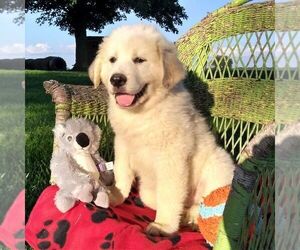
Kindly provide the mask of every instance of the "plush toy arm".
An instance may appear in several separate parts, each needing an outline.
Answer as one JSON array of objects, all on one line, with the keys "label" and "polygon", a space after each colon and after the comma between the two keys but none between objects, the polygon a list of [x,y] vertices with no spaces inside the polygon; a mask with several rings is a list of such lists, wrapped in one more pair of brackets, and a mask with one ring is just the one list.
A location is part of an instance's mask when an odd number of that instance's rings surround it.
[{"label": "plush toy arm", "polygon": [[98,149],[92,156],[95,160],[97,162],[105,162],[105,161],[100,155]]},{"label": "plush toy arm", "polygon": [[51,174],[55,177],[56,184],[61,188],[72,191],[73,189],[79,185],[83,185],[91,182],[91,180],[89,176],[78,168],[75,164],[76,164],[76,162],[71,160],[71,158],[66,156],[66,154],[62,152],[58,152],[54,154],[53,155],[50,165],[51,170]]}]

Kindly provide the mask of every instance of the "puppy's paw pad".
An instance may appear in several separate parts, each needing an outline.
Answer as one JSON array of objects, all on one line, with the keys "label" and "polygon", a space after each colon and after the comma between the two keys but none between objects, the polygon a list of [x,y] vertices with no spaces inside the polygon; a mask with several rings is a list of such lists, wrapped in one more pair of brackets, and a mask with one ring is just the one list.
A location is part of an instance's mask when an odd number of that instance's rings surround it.
[{"label": "puppy's paw pad", "polygon": [[172,234],[178,230],[173,229],[170,225],[158,223],[156,222],[152,222],[147,226],[146,231],[147,234],[153,236],[168,236]]}]

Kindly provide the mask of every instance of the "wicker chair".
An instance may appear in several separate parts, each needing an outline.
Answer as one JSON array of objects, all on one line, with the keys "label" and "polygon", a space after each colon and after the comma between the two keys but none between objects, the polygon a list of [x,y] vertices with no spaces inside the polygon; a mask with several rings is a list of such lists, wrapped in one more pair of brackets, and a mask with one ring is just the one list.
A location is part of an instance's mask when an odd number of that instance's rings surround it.
[{"label": "wicker chair", "polygon": [[[263,3],[248,4],[243,1],[233,1],[232,3],[212,13],[195,26],[177,42],[179,57],[186,66],[189,72],[186,85],[194,97],[196,106],[207,116],[212,128],[217,134],[223,146],[239,163],[233,182],[233,188],[225,208],[223,221],[220,226],[217,242],[213,249],[269,249],[274,248],[275,215],[274,158],[274,134],[278,126],[274,124],[275,118],[275,78],[286,78],[291,83],[291,75],[287,68],[277,72],[274,68],[275,63],[272,51],[275,45],[274,38],[275,34],[279,39],[283,37],[280,32],[275,33],[275,4],[270,1]],[[47,93],[51,94],[55,103],[56,115],[56,123],[61,123],[71,116],[76,117],[80,116],[96,121],[104,131],[104,150],[100,153],[108,160],[113,160],[113,134],[106,116],[108,95],[102,85],[95,89],[90,86],[84,86],[61,84],[53,80],[43,83]],[[290,15],[299,17],[296,12],[295,3],[285,3],[276,5],[277,15],[283,19]],[[297,28],[300,20],[293,20],[293,22],[279,23],[279,28],[282,32]],[[288,118],[281,119],[279,123],[286,123],[294,119],[298,114],[294,113]]]}]

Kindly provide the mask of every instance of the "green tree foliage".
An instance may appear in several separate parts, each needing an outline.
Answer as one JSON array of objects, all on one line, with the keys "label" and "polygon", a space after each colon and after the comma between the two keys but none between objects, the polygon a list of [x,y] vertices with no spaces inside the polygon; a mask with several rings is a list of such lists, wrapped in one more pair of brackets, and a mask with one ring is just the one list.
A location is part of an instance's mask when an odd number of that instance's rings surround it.
[{"label": "green tree foliage", "polygon": [[24,21],[24,12],[25,0],[1,0],[0,3],[0,13],[5,12],[9,12],[9,13],[13,12],[17,12],[19,16],[14,19],[14,22],[18,24],[22,24]]},{"label": "green tree foliage", "polygon": [[26,12],[34,13],[37,12],[41,14],[36,21],[40,24],[44,24],[46,22],[52,25],[58,26],[62,30],[68,31],[70,34],[75,35],[76,45],[76,60],[75,69],[87,69],[87,56],[82,52],[86,51],[86,31],[89,30],[99,32],[108,24],[118,21],[126,19],[126,15],[132,11],[140,18],[154,21],[167,30],[167,31],[178,32],[175,26],[182,24],[182,19],[186,19],[187,16],[183,7],[179,5],[178,0],[145,0],[143,1],[135,0],[53,0],[49,1],[41,0],[26,0],[25,6]]}]

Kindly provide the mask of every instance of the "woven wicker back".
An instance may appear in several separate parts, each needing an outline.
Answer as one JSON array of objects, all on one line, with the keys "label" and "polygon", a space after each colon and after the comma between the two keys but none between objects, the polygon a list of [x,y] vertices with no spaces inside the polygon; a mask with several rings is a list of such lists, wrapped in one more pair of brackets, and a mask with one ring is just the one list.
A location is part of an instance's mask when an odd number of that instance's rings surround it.
[{"label": "woven wicker back", "polygon": [[[211,114],[213,128],[217,131],[226,149],[238,159],[242,150],[253,136],[266,124],[275,120],[274,95],[275,91],[274,78],[274,58],[272,52],[275,46],[274,33],[275,26],[274,15],[275,10],[273,2],[254,4],[247,4],[239,6],[229,5],[209,15],[193,28],[177,42],[180,58],[189,71],[189,77],[187,83],[188,87],[192,90],[196,103]],[[198,93],[206,97],[198,99],[196,95],[199,82],[202,86]]]}]

